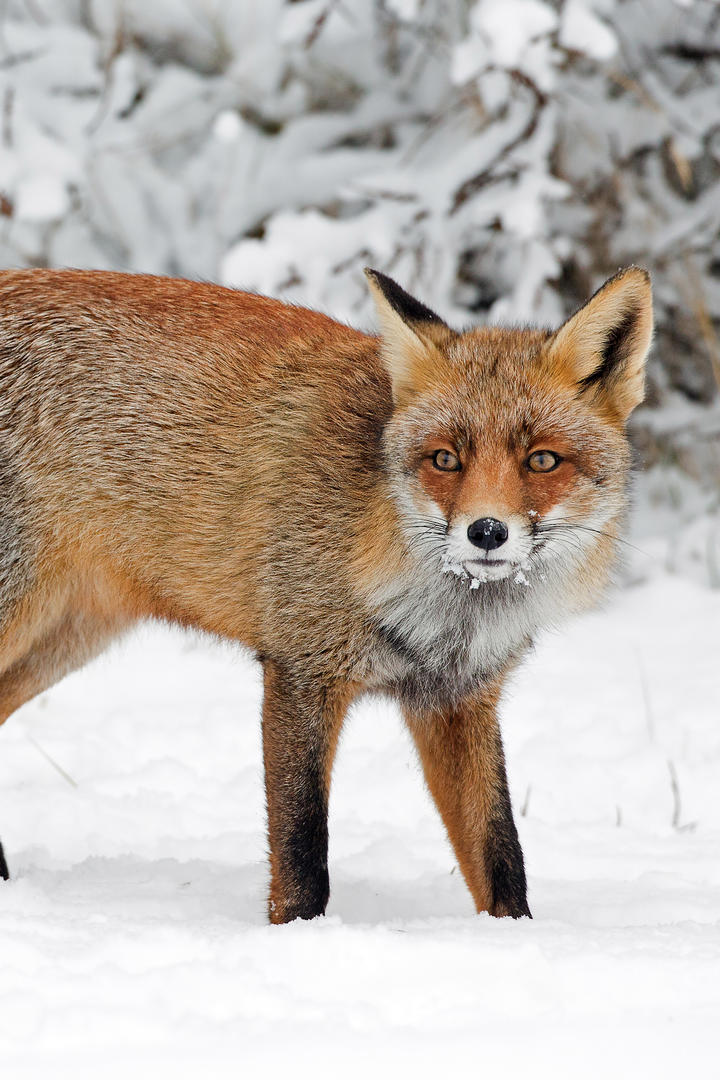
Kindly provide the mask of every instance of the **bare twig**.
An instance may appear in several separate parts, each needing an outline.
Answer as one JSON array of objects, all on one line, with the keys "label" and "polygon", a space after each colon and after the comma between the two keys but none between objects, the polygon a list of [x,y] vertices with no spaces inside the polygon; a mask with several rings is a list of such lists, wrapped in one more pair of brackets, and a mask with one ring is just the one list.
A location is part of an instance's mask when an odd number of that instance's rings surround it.
[{"label": "bare twig", "polygon": [[[304,49],[310,49],[313,45],[320,35],[329,17],[335,9],[339,7],[343,10],[340,0],[329,0],[329,2],[317,16],[312,26],[303,43]],[[343,12],[353,21],[352,17],[348,11]]]},{"label": "bare twig", "polygon": [[40,754],[59,774],[68,784],[74,788],[78,788],[78,783],[74,780],[30,734],[26,732],[26,737],[31,744]]},{"label": "bare twig", "polygon": [[456,190],[450,210],[450,215],[455,214],[465,202],[471,198],[489,182],[496,167],[520,145],[527,141],[534,133],[537,127],[542,109],[546,103],[547,97],[523,71],[513,69],[509,73],[515,82],[529,90],[535,99],[530,118],[519,133],[504,146],[481,172],[469,178]]},{"label": "bare twig", "polygon": [[666,143],[668,154],[684,192],[687,194],[692,191],[693,181],[693,176],[692,167],[688,159],[679,148],[675,139],[669,137]]},{"label": "bare twig", "polygon": [[691,304],[708,351],[714,377],[720,390],[720,342],[711,316],[708,309],[701,277],[694,262],[688,253],[686,254],[685,261],[686,270],[691,289]]},{"label": "bare twig", "polygon": [[13,86],[7,86],[4,93],[2,115],[2,139],[3,145],[7,148],[12,148],[14,140],[13,135],[12,117],[15,98],[15,90]]},{"label": "bare twig", "polygon": [[531,793],[531,785],[528,785],[525,796],[522,806],[520,810],[520,814],[522,817],[526,817],[528,811]]},{"label": "bare twig", "polygon": [[673,799],[673,804],[672,825],[676,830],[679,826],[681,812],[681,800],[678,780],[676,771],[672,760],[668,759],[668,768],[670,776],[670,782]]},{"label": "bare twig", "polygon": [[667,763],[670,776],[670,783],[673,799],[672,827],[678,831],[693,831],[696,827],[697,822],[691,822],[681,825],[680,823],[682,810],[679,783],[676,769],[672,760],[668,759]]},{"label": "bare twig", "polygon": [[114,79],[114,65],[116,60],[121,54],[125,47],[125,29],[121,20],[116,30],[111,48],[103,60],[103,85],[96,111],[89,121],[86,127],[86,134],[91,135],[97,131],[106,117],[109,111]]}]

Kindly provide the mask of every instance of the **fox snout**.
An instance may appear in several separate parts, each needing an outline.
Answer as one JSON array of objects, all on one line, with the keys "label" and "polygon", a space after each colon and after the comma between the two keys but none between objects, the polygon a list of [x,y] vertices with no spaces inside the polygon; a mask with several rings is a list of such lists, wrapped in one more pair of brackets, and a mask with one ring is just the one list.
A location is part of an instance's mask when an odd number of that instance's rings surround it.
[{"label": "fox snout", "polygon": [[509,533],[508,527],[504,522],[492,517],[486,517],[475,520],[467,529],[467,537],[473,545],[487,552],[497,549],[507,541]]},{"label": "fox snout", "polygon": [[501,580],[512,575],[531,558],[535,543],[533,521],[521,512],[504,513],[501,509],[497,516],[491,512],[479,517],[474,514],[459,513],[450,517],[445,535],[445,548],[442,569],[452,570],[456,575],[469,581]]}]

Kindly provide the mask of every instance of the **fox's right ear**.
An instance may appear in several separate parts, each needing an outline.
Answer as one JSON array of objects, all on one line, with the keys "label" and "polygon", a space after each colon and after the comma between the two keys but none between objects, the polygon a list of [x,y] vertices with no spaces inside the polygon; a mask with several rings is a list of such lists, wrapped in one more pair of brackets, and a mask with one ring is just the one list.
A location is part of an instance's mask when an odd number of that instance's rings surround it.
[{"label": "fox's right ear", "polygon": [[405,291],[393,279],[378,271],[366,267],[365,272],[377,312],[382,338],[382,356],[391,379],[393,398],[396,404],[406,401],[411,395],[438,375],[445,362],[439,347],[439,342],[455,335],[439,316]]}]

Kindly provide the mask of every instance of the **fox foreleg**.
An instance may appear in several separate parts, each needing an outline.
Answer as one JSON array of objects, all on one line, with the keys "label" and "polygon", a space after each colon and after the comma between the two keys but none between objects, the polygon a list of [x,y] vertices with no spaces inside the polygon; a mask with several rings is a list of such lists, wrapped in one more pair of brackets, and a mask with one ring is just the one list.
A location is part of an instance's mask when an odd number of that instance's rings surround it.
[{"label": "fox foreleg", "polygon": [[480,693],[473,699],[444,710],[425,713],[406,712],[405,716],[419,752],[427,784],[443,819],[462,871],[478,910],[497,916],[531,916],[527,901],[524,862],[510,802],[502,743],[496,712],[499,685]]},{"label": "fox foreleg", "polygon": [[331,769],[340,730],[348,702],[348,695],[338,688],[320,685],[290,666],[266,659],[264,663],[263,742],[271,873],[269,916],[272,923],[285,923],[297,918],[309,919],[324,914],[329,895],[327,814]]}]

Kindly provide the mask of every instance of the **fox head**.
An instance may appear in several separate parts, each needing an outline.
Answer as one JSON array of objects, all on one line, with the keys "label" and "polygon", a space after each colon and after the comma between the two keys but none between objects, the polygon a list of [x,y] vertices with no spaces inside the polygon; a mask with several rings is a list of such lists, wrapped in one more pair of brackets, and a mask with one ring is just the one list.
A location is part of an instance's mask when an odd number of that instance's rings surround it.
[{"label": "fox head", "polygon": [[480,328],[459,333],[381,272],[366,270],[381,327],[380,351],[392,385],[393,413],[385,431],[386,465],[409,548],[477,588],[487,581],[525,581],[525,572],[564,561],[576,564],[614,533],[625,505],[630,453],[625,433],[626,420],[643,398],[644,366],[652,335],[652,304],[649,274],[633,266],[615,275],[578,311],[557,330]]}]

